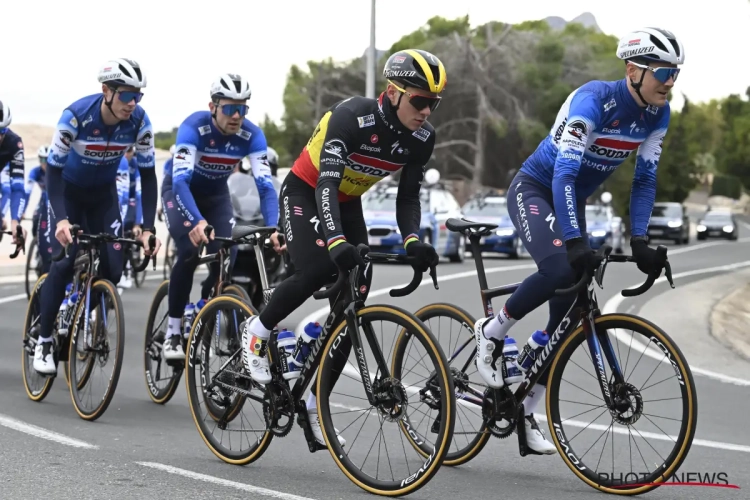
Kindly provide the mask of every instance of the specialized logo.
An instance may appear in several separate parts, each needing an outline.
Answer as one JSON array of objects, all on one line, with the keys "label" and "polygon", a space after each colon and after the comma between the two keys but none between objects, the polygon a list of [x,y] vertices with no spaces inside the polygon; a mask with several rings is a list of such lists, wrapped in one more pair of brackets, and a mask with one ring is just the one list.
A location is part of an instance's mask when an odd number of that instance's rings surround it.
[{"label": "specialized logo", "polygon": [[545,219],[546,222],[550,222],[549,223],[550,230],[554,232],[553,224],[554,224],[556,218],[554,214],[553,213],[549,213],[547,217]]}]

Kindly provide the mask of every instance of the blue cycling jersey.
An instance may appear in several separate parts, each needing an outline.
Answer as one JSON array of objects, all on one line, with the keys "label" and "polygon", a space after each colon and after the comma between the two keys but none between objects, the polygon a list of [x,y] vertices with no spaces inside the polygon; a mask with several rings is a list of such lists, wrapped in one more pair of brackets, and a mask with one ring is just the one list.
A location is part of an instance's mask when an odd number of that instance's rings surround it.
[{"label": "blue cycling jersey", "polygon": [[10,205],[10,195],[11,191],[10,184],[10,177],[9,172],[7,168],[2,168],[0,171],[0,217],[4,218],[7,216]]},{"label": "blue cycling jersey", "polygon": [[129,161],[124,156],[120,163],[117,174],[117,185],[118,197],[121,209],[121,217],[124,222],[127,219],[133,220],[135,224],[142,224],[141,193],[139,171],[134,157]]},{"label": "blue cycling jersey", "polygon": [[670,117],[670,104],[660,108],[654,106],[640,107],[628,90],[626,79],[616,81],[592,81],[573,91],[562,106],[550,133],[523,164],[521,170],[552,191],[556,218],[560,222],[565,240],[581,236],[576,211],[577,201],[588,197],[637,149],[636,166],[632,187],[630,210],[633,236],[645,236],[656,196],[656,171]]},{"label": "blue cycling jersey", "polygon": [[7,171],[8,175],[10,207],[11,207],[11,219],[20,221],[25,209],[24,194],[24,179],[25,173],[24,146],[21,138],[11,130],[9,128],[0,141],[0,173]]},{"label": "blue cycling jersey", "polygon": [[170,156],[165,162],[163,168],[163,174],[166,178],[166,176],[171,176],[172,174],[173,162],[173,158]]},{"label": "blue cycling jersey", "polygon": [[39,202],[41,204],[45,202],[47,196],[46,191],[45,172],[40,165],[39,165],[30,170],[26,183],[25,192],[25,205],[28,205],[28,201],[32,192],[34,184],[38,185],[41,191],[41,196]]},{"label": "blue cycling jersey", "polygon": [[228,193],[227,180],[236,166],[245,156],[249,156],[254,177],[261,199],[261,209],[266,225],[275,226],[278,220],[278,198],[271,179],[271,171],[267,159],[267,146],[265,137],[261,129],[245,118],[240,129],[235,135],[224,135],[214,126],[210,111],[200,111],[192,114],[181,124],[177,132],[176,145],[172,170],[172,187],[175,199],[189,221],[198,221],[203,219],[195,203],[194,195],[205,197]]}]

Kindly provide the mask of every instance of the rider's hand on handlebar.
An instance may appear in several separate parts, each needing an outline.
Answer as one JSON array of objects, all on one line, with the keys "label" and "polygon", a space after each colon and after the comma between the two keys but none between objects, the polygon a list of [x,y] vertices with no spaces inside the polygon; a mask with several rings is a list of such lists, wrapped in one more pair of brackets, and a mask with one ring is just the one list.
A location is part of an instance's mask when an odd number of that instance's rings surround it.
[{"label": "rider's hand on handlebar", "polygon": [[161,242],[159,238],[155,238],[155,244],[153,249],[150,249],[149,243],[149,239],[152,235],[151,231],[142,232],[138,238],[143,245],[144,254],[147,256],[157,255],[158,252],[161,246]]},{"label": "rider's hand on handlebar", "polygon": [[287,246],[285,242],[284,245],[280,245],[279,238],[279,234],[280,233],[276,232],[270,236],[270,241],[272,242],[274,251],[275,251],[279,254],[283,253],[287,248]]},{"label": "rider's hand on handlebar", "polygon": [[356,247],[345,241],[343,241],[329,250],[331,259],[336,263],[337,267],[343,271],[349,271],[358,265],[364,266],[365,262]]},{"label": "rider's hand on handlebar", "polygon": [[[11,220],[11,231],[13,235],[13,244],[20,245],[24,243],[27,235],[27,231],[21,226],[19,226],[19,222],[15,220]],[[17,227],[21,227],[22,236],[23,237],[19,239],[17,235]]]},{"label": "rider's hand on handlebar", "polygon": [[579,275],[585,272],[590,276],[594,275],[598,262],[593,250],[590,247],[580,236],[566,241],[567,255],[567,259],[570,265]]},{"label": "rider's hand on handlebar", "polygon": [[70,230],[71,225],[68,219],[63,219],[58,222],[56,226],[55,237],[62,246],[66,246],[73,243],[73,239]]},{"label": "rider's hand on handlebar", "polygon": [[406,247],[406,252],[408,256],[414,257],[414,267],[422,272],[426,272],[431,266],[437,265],[439,261],[439,257],[434,248],[430,244],[419,241],[410,242]]},{"label": "rider's hand on handlebar", "polygon": [[[205,234],[205,227],[209,224],[204,220],[200,220],[196,225],[189,233],[189,237],[192,243],[195,247],[199,246],[201,242],[208,244],[209,240]],[[211,240],[213,240],[213,232],[211,235]]]},{"label": "rider's hand on handlebar", "polygon": [[658,260],[656,248],[649,247],[645,239],[636,237],[632,238],[630,243],[633,257],[640,271],[647,275],[657,272],[661,275],[661,266]]},{"label": "rider's hand on handlebar", "polygon": [[135,238],[139,238],[142,234],[142,228],[141,226],[136,224],[136,225],[133,226],[132,231],[133,235]]}]

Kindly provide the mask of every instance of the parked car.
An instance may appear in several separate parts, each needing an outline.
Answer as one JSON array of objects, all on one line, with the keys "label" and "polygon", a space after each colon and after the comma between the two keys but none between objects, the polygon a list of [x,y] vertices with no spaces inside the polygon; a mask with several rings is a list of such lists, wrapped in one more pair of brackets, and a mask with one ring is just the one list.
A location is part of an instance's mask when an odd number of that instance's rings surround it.
[{"label": "parked car", "polygon": [[625,228],[621,217],[615,216],[612,207],[608,205],[592,204],[586,206],[586,227],[591,248],[595,250],[599,248],[604,244],[608,244],[613,248],[614,252],[619,254],[623,253],[625,234]]},{"label": "parked car", "polygon": [[689,243],[690,226],[690,221],[684,206],[676,202],[656,202],[654,206],[648,226],[648,235],[651,240],[671,240],[678,244],[685,244]]},{"label": "parked car", "polygon": [[[444,225],[448,218],[460,218],[462,214],[458,203],[452,193],[439,183],[428,184],[424,183],[420,193],[422,211],[419,234],[420,240],[432,244],[439,255],[449,258],[451,262],[462,262],[464,258],[464,236],[450,231]],[[403,246],[403,239],[396,221],[396,199],[398,188],[397,184],[384,180],[363,195],[362,202],[369,240],[369,246],[374,251],[398,253],[405,253]]]},{"label": "parked car", "polygon": [[[493,234],[482,238],[479,243],[481,253],[494,253],[505,254],[512,258],[518,258],[522,256],[529,256],[520,237],[513,224],[508,212],[506,198],[498,193],[492,192],[478,194],[465,203],[461,210],[467,220],[497,224],[498,227]],[[471,251],[471,244],[467,240],[466,245],[467,251]]]},{"label": "parked car", "polygon": [[704,240],[708,238],[723,238],[737,241],[739,234],[738,224],[734,216],[730,211],[722,210],[710,210],[699,220],[696,228],[698,240]]}]

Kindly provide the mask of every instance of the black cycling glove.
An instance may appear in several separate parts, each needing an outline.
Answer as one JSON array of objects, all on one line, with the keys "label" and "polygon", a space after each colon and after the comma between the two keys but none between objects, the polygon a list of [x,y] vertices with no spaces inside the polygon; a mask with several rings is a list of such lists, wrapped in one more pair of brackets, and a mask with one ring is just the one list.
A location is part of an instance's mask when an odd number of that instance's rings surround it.
[{"label": "black cycling glove", "polygon": [[438,264],[439,258],[434,248],[429,244],[418,241],[410,242],[406,247],[406,252],[408,256],[414,257],[414,261],[413,266],[422,272],[426,272],[430,267]]},{"label": "black cycling glove", "polygon": [[364,266],[365,262],[356,247],[345,241],[340,243],[329,250],[330,256],[337,266],[337,267],[343,271],[349,271],[358,265]]},{"label": "black cycling glove", "polygon": [[581,237],[566,240],[567,258],[570,265],[580,276],[585,271],[591,276],[595,272],[598,262],[595,257],[594,252],[590,247]]},{"label": "black cycling glove", "polygon": [[632,238],[630,243],[633,257],[639,270],[645,274],[650,275],[655,272],[661,273],[661,266],[657,259],[657,254],[656,249],[649,247],[645,239],[639,238]]}]

